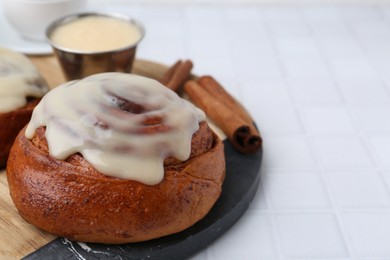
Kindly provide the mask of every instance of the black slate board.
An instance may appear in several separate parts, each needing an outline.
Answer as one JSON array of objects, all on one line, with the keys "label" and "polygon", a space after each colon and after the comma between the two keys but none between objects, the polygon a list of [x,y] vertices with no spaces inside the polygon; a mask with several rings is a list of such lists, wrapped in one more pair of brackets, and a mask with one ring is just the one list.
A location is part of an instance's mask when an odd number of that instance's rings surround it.
[{"label": "black slate board", "polygon": [[22,259],[28,260],[73,259],[77,260],[84,259],[127,259],[131,260],[148,259],[184,259],[188,258],[195,253],[205,248],[232,226],[244,213],[255,195],[260,179],[260,169],[262,157],[262,151],[249,155],[243,155],[237,152],[232,146],[230,142],[225,140],[226,174],[221,196],[207,216],[193,226],[179,233],[161,238],[145,242],[120,245],[109,245],[86,243],[78,243],[62,238],[56,239]]}]

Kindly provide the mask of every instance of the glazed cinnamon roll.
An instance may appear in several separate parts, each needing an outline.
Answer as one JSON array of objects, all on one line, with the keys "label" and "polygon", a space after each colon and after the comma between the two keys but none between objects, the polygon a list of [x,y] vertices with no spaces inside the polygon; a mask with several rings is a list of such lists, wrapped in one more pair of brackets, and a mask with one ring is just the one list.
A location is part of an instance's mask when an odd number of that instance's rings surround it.
[{"label": "glazed cinnamon roll", "polygon": [[5,167],[9,152],[15,138],[21,129],[27,124],[30,119],[32,111],[42,97],[48,90],[47,84],[35,67],[28,58],[23,55],[4,48],[0,48],[0,135],[0,168]]},{"label": "glazed cinnamon roll", "polygon": [[103,73],[61,85],[46,95],[35,109],[30,123],[17,137],[12,149],[7,167],[7,175],[11,196],[22,217],[32,224],[51,233],[78,241],[116,244],[149,240],[184,230],[204,217],[218,199],[225,174],[225,162],[222,142],[209,127],[203,112],[156,81],[135,75],[116,73]]}]

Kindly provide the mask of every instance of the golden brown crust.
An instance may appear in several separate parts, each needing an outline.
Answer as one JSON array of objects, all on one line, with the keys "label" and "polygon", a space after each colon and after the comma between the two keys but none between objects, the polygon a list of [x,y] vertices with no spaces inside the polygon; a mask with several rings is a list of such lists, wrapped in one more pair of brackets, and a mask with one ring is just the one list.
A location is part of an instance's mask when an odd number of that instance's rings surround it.
[{"label": "golden brown crust", "polygon": [[142,241],[156,238],[184,230],[198,221],[206,215],[220,195],[221,187],[225,174],[225,163],[223,147],[223,143],[211,132],[206,123],[202,123],[200,129],[193,137],[193,147],[190,159],[184,162],[179,162],[174,159],[165,160],[165,175],[163,181],[156,185],[150,186],[134,181],[115,178],[104,175],[98,172],[78,154],[73,155],[65,161],[56,160],[48,155],[47,146],[43,128],[38,129],[34,138],[30,141],[24,137],[24,129],[20,132],[11,151],[7,168],[7,175],[11,196],[21,215],[30,223],[51,233],[71,239],[86,242],[111,243],[115,244]]},{"label": "golden brown crust", "polygon": [[24,106],[13,111],[8,112],[4,113],[0,113],[0,126],[1,124],[0,131],[0,169],[4,167],[7,161],[8,156],[12,145],[15,139],[19,132],[29,121],[33,110],[40,100],[35,98],[31,100]]}]

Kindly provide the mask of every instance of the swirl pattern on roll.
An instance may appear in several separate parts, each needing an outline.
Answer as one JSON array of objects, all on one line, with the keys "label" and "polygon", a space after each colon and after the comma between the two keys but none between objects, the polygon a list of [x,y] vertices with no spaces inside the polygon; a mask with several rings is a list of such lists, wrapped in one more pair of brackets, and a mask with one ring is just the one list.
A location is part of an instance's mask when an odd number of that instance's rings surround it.
[{"label": "swirl pattern on roll", "polygon": [[58,159],[64,160],[72,154],[79,153],[95,168],[102,173],[110,176],[138,181],[150,185],[158,184],[164,177],[164,162],[165,158],[172,156],[182,161],[187,160],[190,154],[192,135],[198,130],[200,122],[205,120],[205,114],[189,102],[181,98],[175,93],[154,80],[136,75],[119,73],[101,73],[76,81],[72,81],[59,86],[47,94],[35,109],[31,120],[26,129],[25,136],[29,139],[33,138],[36,129],[41,126],[46,126],[45,135],[48,143],[50,155]]}]

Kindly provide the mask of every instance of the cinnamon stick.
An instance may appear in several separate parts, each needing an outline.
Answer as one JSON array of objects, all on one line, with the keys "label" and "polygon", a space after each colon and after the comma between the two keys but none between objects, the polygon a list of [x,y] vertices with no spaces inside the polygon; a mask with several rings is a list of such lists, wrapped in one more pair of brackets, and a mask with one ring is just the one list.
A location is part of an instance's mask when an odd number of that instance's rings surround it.
[{"label": "cinnamon stick", "polygon": [[251,116],[243,106],[232,96],[225,90],[223,86],[212,77],[213,76],[202,76],[197,80],[200,85],[210,93],[214,97],[224,101],[225,104],[233,110],[235,110],[238,116],[242,117],[243,119],[249,123],[250,123],[254,122]]},{"label": "cinnamon stick", "polygon": [[[254,126],[252,121],[249,122],[247,118],[241,116],[244,112],[242,111],[243,107],[238,109],[236,104],[232,103],[230,95],[226,96],[226,94],[216,96],[211,93],[204,87],[193,80],[190,80],[185,83],[184,90],[194,103],[204,111],[221,129],[227,136],[237,150],[242,153],[252,153],[256,151],[261,147],[262,141],[258,131]],[[250,119],[249,113],[246,112],[249,117]]]},{"label": "cinnamon stick", "polygon": [[160,80],[159,80],[161,84],[165,85],[166,86],[169,82],[177,68],[182,62],[181,60],[178,60],[168,69]]},{"label": "cinnamon stick", "polygon": [[188,79],[190,77],[191,71],[193,67],[193,63],[189,60],[181,61],[183,60],[178,60],[176,63],[169,68],[160,81],[160,83],[161,83],[172,90],[178,93],[180,89]]},{"label": "cinnamon stick", "polygon": [[[260,134],[257,128],[254,124],[254,121],[252,117],[242,104],[238,101],[225,90],[222,85],[218,82],[211,76],[203,76],[198,79],[198,83],[205,89],[213,96],[223,101],[231,110],[235,111],[236,115],[242,118],[246,123],[250,129],[250,133],[247,137],[243,137],[245,140],[245,142],[250,142],[250,143],[254,142],[258,138],[252,136],[258,136],[260,139]],[[250,145],[249,143],[244,145]]]}]

